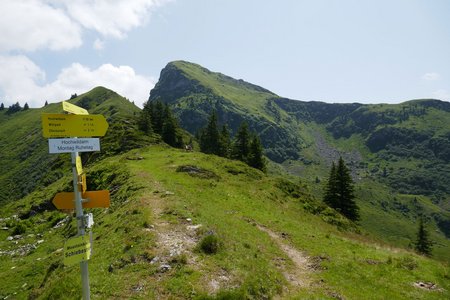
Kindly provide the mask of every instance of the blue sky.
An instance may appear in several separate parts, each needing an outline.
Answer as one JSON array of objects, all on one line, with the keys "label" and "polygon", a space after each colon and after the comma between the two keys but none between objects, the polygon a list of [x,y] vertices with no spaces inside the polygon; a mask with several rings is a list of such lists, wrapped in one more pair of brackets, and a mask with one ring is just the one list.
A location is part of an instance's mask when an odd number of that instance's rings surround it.
[{"label": "blue sky", "polygon": [[18,101],[22,104],[27,102],[33,107],[42,106],[45,101],[55,102],[67,99],[73,93],[81,94],[98,85],[103,85],[142,105],[158,78],[161,70],[169,61],[181,59],[197,63],[209,69],[260,85],[283,97],[307,101],[378,103],[395,103],[418,98],[434,98],[450,101],[450,0],[316,0],[312,1],[292,0],[131,0],[127,1],[85,0],[35,0],[31,1],[3,0],[0,4],[4,16],[0,20],[0,101],[8,105]]}]

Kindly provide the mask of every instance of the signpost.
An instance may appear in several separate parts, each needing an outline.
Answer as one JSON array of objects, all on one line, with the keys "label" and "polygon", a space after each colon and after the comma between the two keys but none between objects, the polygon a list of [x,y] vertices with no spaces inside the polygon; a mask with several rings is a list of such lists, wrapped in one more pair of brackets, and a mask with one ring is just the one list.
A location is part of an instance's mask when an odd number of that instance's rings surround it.
[{"label": "signpost", "polygon": [[56,114],[42,114],[41,117],[44,137],[50,138],[61,137],[87,137],[104,136],[108,128],[108,124],[103,115],[78,115]]},{"label": "signpost", "polygon": [[54,197],[53,202],[58,209],[65,210],[70,210],[75,209],[77,222],[78,233],[77,237],[68,240],[65,245],[64,250],[64,264],[68,265],[80,263],[82,281],[83,299],[86,300],[90,299],[90,293],[88,267],[88,261],[91,255],[92,243],[90,237],[93,231],[89,231],[86,235],[86,229],[90,229],[94,223],[92,214],[83,215],[83,208],[109,207],[110,203],[110,198],[109,191],[104,190],[100,191],[87,191],[86,182],[86,176],[83,170],[79,152],[100,151],[100,143],[98,138],[90,138],[104,136],[108,128],[108,124],[102,115],[89,115],[87,110],[72,104],[62,101],[63,110],[73,114],[42,114],[41,118],[42,120],[43,136],[47,138],[64,138],[62,139],[49,139],[49,153],[71,153],[71,158],[73,178],[73,186],[74,192],[69,192],[59,193]]},{"label": "signpost", "polygon": [[100,151],[100,143],[99,138],[67,138],[63,139],[48,139],[49,148],[49,152],[54,154],[59,153],[85,152]]},{"label": "signpost", "polygon": [[67,240],[64,246],[64,265],[71,265],[85,261],[89,260],[91,255],[91,248],[90,237],[86,235],[82,236],[78,236]]},{"label": "signpost", "polygon": [[70,113],[78,115],[87,115],[89,114],[87,110],[83,108],[77,106],[65,101],[62,102],[63,108],[63,110]]},{"label": "signpost", "polygon": [[[110,206],[110,195],[108,190],[102,190],[98,191],[87,191],[81,195],[82,199],[82,208],[106,208]],[[69,210],[75,208],[75,192],[61,192],[56,194],[52,201],[56,208],[62,210]]]}]

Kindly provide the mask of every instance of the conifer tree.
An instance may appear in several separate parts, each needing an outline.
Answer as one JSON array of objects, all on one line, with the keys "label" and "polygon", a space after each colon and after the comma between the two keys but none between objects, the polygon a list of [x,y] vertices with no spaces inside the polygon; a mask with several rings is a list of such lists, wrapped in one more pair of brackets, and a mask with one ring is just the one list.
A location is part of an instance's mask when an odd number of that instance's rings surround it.
[{"label": "conifer tree", "polygon": [[1,103],[0,107],[0,111],[3,111],[4,109],[5,108],[3,103]]},{"label": "conifer tree", "polygon": [[340,157],[337,167],[333,162],[326,187],[323,201],[331,207],[335,209],[352,221],[358,221],[360,217],[359,212],[359,207],[356,205],[352,178],[349,170],[345,164],[344,160]]},{"label": "conifer tree", "polygon": [[432,242],[429,238],[429,235],[424,225],[423,217],[421,217],[419,221],[419,226],[417,234],[417,239],[415,245],[415,250],[419,253],[427,256],[431,256],[432,248]]},{"label": "conifer tree", "polygon": [[339,209],[338,202],[338,198],[336,174],[336,166],[334,160],[331,167],[330,172],[327,183],[326,182],[325,192],[323,200],[327,205],[337,210]]},{"label": "conifer tree", "polygon": [[29,107],[28,103],[25,103],[25,104],[23,108],[24,111],[29,109]]},{"label": "conifer tree", "polygon": [[167,105],[164,107],[164,111],[163,116],[164,116],[161,135],[164,142],[168,144],[173,147],[179,147],[178,143],[177,134],[177,124],[170,110],[170,109]]},{"label": "conifer tree", "polygon": [[344,160],[340,157],[336,171],[337,186],[338,188],[339,202],[341,213],[349,219],[353,221],[358,221],[360,217],[359,214],[359,208],[356,203],[355,200],[353,181],[351,177],[350,171],[345,164]]},{"label": "conifer tree", "polygon": [[263,148],[260,140],[258,136],[255,134],[252,138],[250,143],[249,150],[248,161],[248,165],[252,167],[260,170],[264,172],[266,172],[266,163],[265,159],[263,155]]},{"label": "conifer tree", "polygon": [[214,154],[219,155],[220,150],[219,139],[219,132],[217,126],[217,115],[213,111],[209,118],[207,125],[202,132],[200,138],[200,148],[202,152],[209,154]]},{"label": "conifer tree", "polygon": [[222,157],[228,158],[230,155],[230,148],[231,142],[230,137],[230,133],[227,126],[224,124],[220,133],[219,140],[219,151],[218,155]]},{"label": "conifer tree", "polygon": [[45,101],[44,107],[45,106],[47,106],[48,105],[48,101]]},{"label": "conifer tree", "polygon": [[19,103],[20,102],[16,102],[16,103],[8,107],[8,109],[6,113],[8,114],[12,114],[18,112],[22,110],[22,108]]},{"label": "conifer tree", "polygon": [[248,158],[250,145],[250,135],[248,127],[248,124],[244,121],[240,126],[238,130],[234,139],[232,151],[232,158],[246,162]]},{"label": "conifer tree", "polygon": [[153,132],[151,118],[151,108],[150,110],[151,104],[148,102],[146,102],[138,118],[137,122],[139,130],[143,131],[144,133],[149,134]]},{"label": "conifer tree", "polygon": [[160,101],[158,101],[150,107],[152,126],[153,129],[155,133],[160,134],[162,133],[162,129],[164,124],[165,105]]}]

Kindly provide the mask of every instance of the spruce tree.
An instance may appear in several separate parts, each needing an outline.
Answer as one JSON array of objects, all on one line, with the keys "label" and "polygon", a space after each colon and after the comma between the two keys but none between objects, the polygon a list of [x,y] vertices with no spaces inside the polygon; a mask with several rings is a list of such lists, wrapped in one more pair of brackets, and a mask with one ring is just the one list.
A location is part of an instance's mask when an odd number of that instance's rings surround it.
[{"label": "spruce tree", "polygon": [[231,143],[230,138],[230,133],[227,126],[224,124],[220,133],[219,140],[219,151],[218,155],[222,157],[228,158],[230,155],[230,147]]},{"label": "spruce tree", "polygon": [[48,101],[45,101],[44,107],[45,106],[47,106],[48,105]]},{"label": "spruce tree", "polygon": [[29,107],[28,103],[25,103],[25,104],[23,108],[24,111],[29,109]]},{"label": "spruce tree", "polygon": [[5,108],[3,103],[1,103],[0,107],[0,111],[3,111],[4,109]]},{"label": "spruce tree", "polygon": [[217,115],[213,111],[209,118],[207,125],[202,132],[200,138],[200,148],[202,152],[209,154],[214,154],[219,155],[220,150],[219,139],[219,133],[217,125]]},{"label": "spruce tree", "polygon": [[359,209],[355,201],[353,182],[349,170],[345,164],[344,160],[340,157],[337,167],[333,162],[327,183],[323,200],[326,204],[333,208],[352,221],[356,221],[360,220]]},{"label": "spruce tree", "polygon": [[327,183],[326,182],[325,192],[323,200],[327,205],[337,210],[339,210],[338,201],[337,182],[336,177],[336,166],[333,160],[330,172]]},{"label": "spruce tree", "polygon": [[417,234],[417,239],[415,245],[415,250],[419,253],[427,256],[431,256],[432,248],[432,242],[429,238],[429,235],[424,225],[424,222],[422,216],[419,221],[419,226]]},{"label": "spruce tree", "polygon": [[336,177],[337,183],[339,204],[341,213],[349,219],[353,221],[357,221],[360,219],[359,212],[359,208],[356,203],[355,200],[353,181],[350,174],[350,170],[348,168],[345,164],[344,160],[340,157],[336,171]]},{"label": "spruce tree", "polygon": [[151,112],[150,108],[151,106],[149,102],[146,102],[142,110],[139,115],[137,122],[139,130],[143,131],[144,133],[149,134],[153,132],[151,118]]},{"label": "spruce tree", "polygon": [[166,105],[164,106],[163,119],[163,123],[162,127],[161,134],[163,141],[173,147],[178,147],[177,130],[177,124],[171,112],[169,107]]},{"label": "spruce tree", "polygon": [[250,143],[248,159],[248,165],[252,167],[260,170],[264,172],[266,172],[266,163],[265,159],[263,155],[263,148],[260,140],[258,136],[255,134],[252,138]]},{"label": "spruce tree", "polygon": [[250,135],[248,127],[248,124],[244,121],[240,126],[238,130],[234,139],[232,151],[232,158],[246,162],[248,158],[250,145]]},{"label": "spruce tree", "polygon": [[149,108],[151,113],[152,127],[155,133],[160,134],[162,133],[163,123],[164,125],[165,111],[166,111],[165,106],[161,101],[157,101],[153,106]]}]

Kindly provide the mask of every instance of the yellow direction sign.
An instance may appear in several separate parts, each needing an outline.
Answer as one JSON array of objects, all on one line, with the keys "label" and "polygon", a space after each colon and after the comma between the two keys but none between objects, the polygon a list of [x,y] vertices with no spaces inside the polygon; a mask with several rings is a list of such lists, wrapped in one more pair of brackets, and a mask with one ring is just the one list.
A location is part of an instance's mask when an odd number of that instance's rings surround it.
[{"label": "yellow direction sign", "polygon": [[87,115],[89,114],[87,110],[83,108],[77,106],[65,101],[62,102],[63,109],[64,111],[75,114],[80,115]]},{"label": "yellow direction sign", "polygon": [[41,115],[43,131],[43,136],[47,138],[62,137],[83,137],[104,136],[108,128],[108,124],[103,115],[79,115],[57,114],[43,114]]},{"label": "yellow direction sign", "polygon": [[84,236],[80,236],[72,238],[66,241],[64,248],[64,265],[72,265],[80,262],[89,260],[91,256],[91,245],[89,236],[85,235]]},{"label": "yellow direction sign", "polygon": [[78,156],[76,158],[76,167],[77,173],[79,176],[83,173],[82,164],[81,158],[82,157]]},{"label": "yellow direction sign", "polygon": [[[98,191],[87,191],[84,193],[82,193],[82,200],[83,198],[82,207],[85,208],[99,208],[101,207],[106,208],[110,206],[110,195],[108,190],[102,190]],[[68,210],[75,209],[75,196],[74,192],[60,192],[55,195],[52,202],[57,209],[64,210]]]},{"label": "yellow direction sign", "polygon": [[80,186],[81,184],[81,189],[82,193],[85,193],[87,191],[86,178],[86,174],[84,173],[79,177],[79,181],[78,179]]}]

